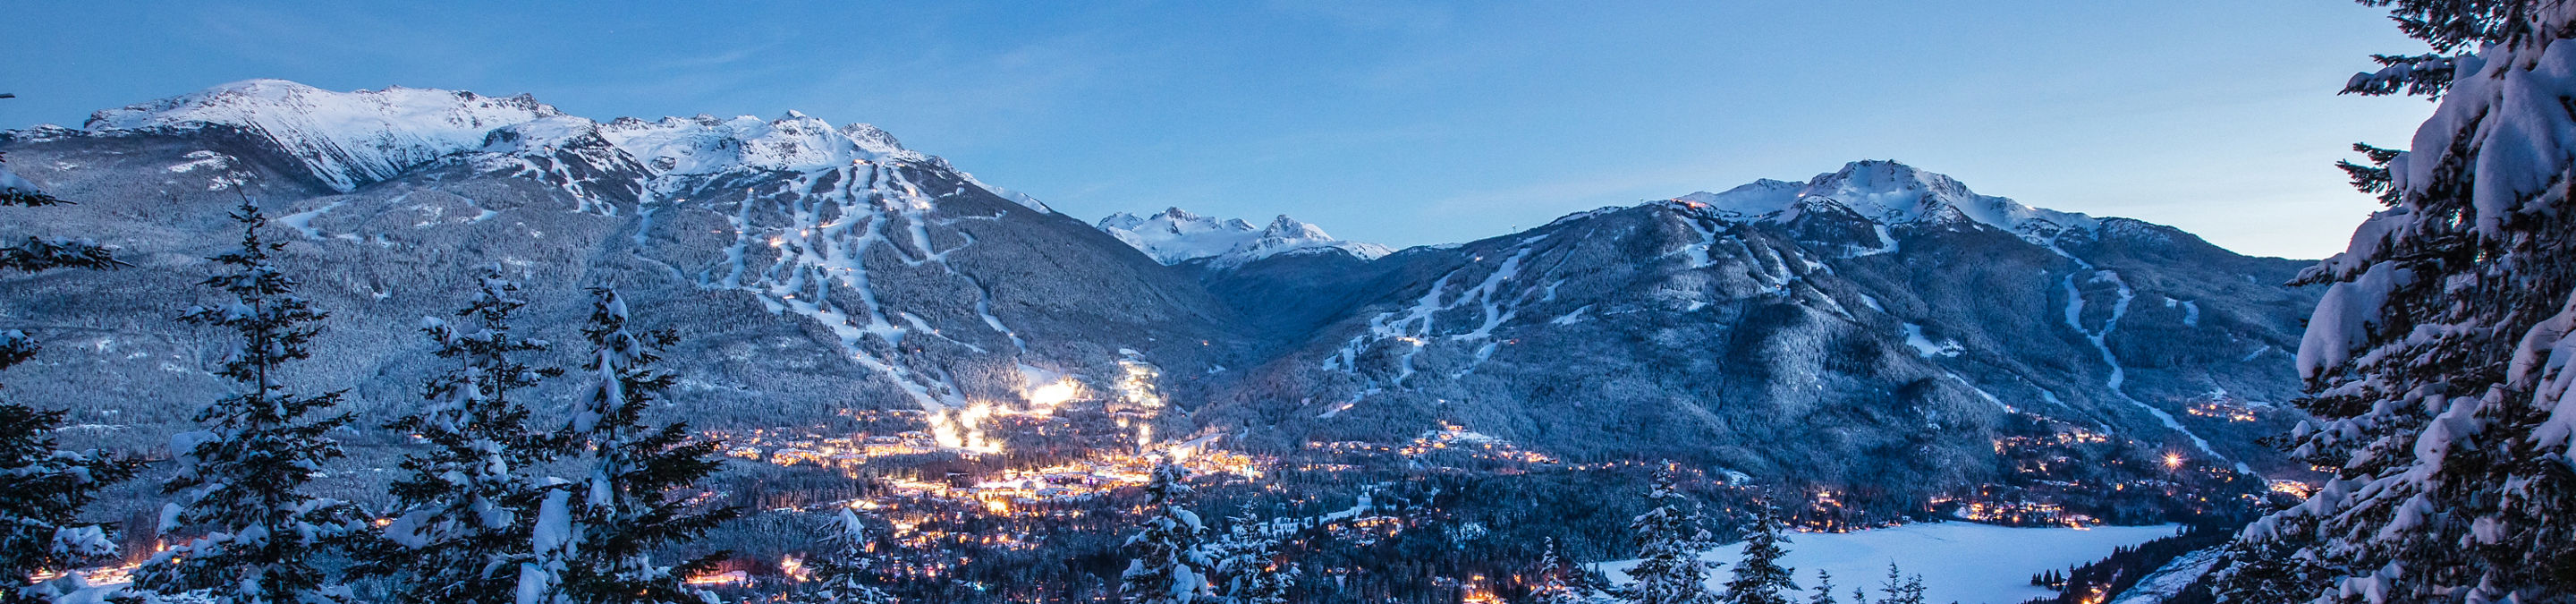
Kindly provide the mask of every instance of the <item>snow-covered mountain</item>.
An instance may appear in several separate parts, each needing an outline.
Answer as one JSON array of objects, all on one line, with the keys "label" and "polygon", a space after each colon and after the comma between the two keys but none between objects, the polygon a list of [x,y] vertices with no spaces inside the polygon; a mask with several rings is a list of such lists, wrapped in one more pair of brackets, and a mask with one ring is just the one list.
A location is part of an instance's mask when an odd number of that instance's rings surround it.
[{"label": "snow-covered mountain", "polygon": [[91,131],[178,131],[212,125],[236,126],[274,142],[281,151],[303,163],[317,179],[344,193],[363,183],[380,180],[451,153],[481,147],[488,133],[503,127],[563,115],[559,110],[525,95],[495,98],[464,92],[396,87],[372,91],[334,92],[282,80],[252,80],[94,114],[84,126]]},{"label": "snow-covered mountain", "polygon": [[1167,265],[1203,259],[1211,267],[1226,268],[1279,254],[1339,251],[1366,261],[1390,254],[1391,250],[1378,244],[1337,240],[1316,226],[1281,215],[1263,228],[1242,220],[1199,216],[1175,207],[1145,218],[1122,212],[1101,219],[1095,226]]},{"label": "snow-covered mountain", "polygon": [[0,134],[12,171],[73,205],[0,221],[0,236],[87,236],[122,247],[132,269],[0,279],[0,326],[61,344],[10,377],[13,390],[76,408],[74,422],[129,427],[80,435],[150,442],[229,386],[209,374],[225,347],[165,318],[200,300],[206,257],[235,241],[226,213],[246,196],[278,219],[282,262],[332,316],[305,381],[354,387],[355,408],[372,415],[407,409],[432,363],[412,326],[457,307],[476,267],[499,264],[528,284],[540,337],[576,343],[588,286],[619,286],[643,321],[689,335],[669,363],[684,379],[676,402],[700,427],[831,426],[868,411],[1027,405],[1035,376],[1065,375],[1107,391],[1146,366],[1173,407],[1156,432],[1226,431],[1246,445],[1295,449],[1311,439],[1400,441],[1449,421],[1551,453],[1599,460],[1652,454],[1719,464],[1759,476],[1920,492],[1994,477],[1990,440],[2012,422],[2055,421],[2271,468],[2279,459],[2251,439],[2283,416],[2267,410],[2258,423],[2190,412],[2212,405],[2263,409],[2298,392],[2290,356],[2314,292],[2282,286],[2304,263],[2238,256],[2170,227],[2033,208],[1894,162],[1859,162],[1803,182],[1775,181],[1572,215],[1519,234],[1391,253],[1281,216],[1266,226],[1170,211],[1084,223],[973,177],[868,125],[838,126],[808,115],[590,120],[529,99],[421,89],[331,92],[280,81],[250,81],[101,113],[81,129],[41,127]]},{"label": "snow-covered mountain", "polygon": [[2040,209],[1970,191],[1953,179],[1892,162],[1855,162],[1802,183],[1767,180],[1717,193],[1576,213],[1536,229],[1453,246],[1411,248],[1361,266],[1280,256],[1205,277],[1213,291],[1258,323],[1285,311],[1298,319],[1269,325],[1312,334],[1268,364],[1248,370],[1251,386],[1201,420],[1274,425],[1285,438],[1436,417],[1571,455],[1673,455],[1709,459],[1758,476],[1788,475],[1831,484],[1953,484],[1993,478],[1989,445],[2005,427],[2040,423],[2122,435],[2199,457],[2266,470],[2293,467],[2253,438],[2283,429],[2298,416],[2275,406],[2300,392],[2289,363],[2315,292],[2283,286],[2305,263],[2236,255],[2171,227]]},{"label": "snow-covered mountain", "polygon": [[[652,320],[693,335],[695,351],[671,355],[675,368],[691,376],[683,396],[720,401],[722,410],[692,418],[713,428],[749,422],[829,423],[856,409],[952,409],[1025,400],[1028,375],[1125,375],[1115,350],[1136,350],[1177,371],[1201,371],[1240,346],[1236,319],[1193,282],[1080,221],[1055,213],[1027,197],[988,188],[939,158],[907,149],[882,130],[862,124],[839,126],[792,111],[777,119],[694,117],[596,120],[568,115],[528,98],[421,89],[334,92],[260,79],[100,113],[79,130],[40,126],[0,137],[13,168],[51,193],[81,202],[34,221],[4,221],[0,234],[93,235],[125,248],[137,269],[77,277],[82,289],[112,292],[109,306],[62,305],[49,274],[15,279],[0,297],[0,324],[25,324],[55,341],[87,337],[127,382],[107,389],[83,388],[78,374],[36,372],[11,386],[50,391],[115,423],[179,419],[194,402],[222,389],[185,329],[138,310],[192,304],[204,257],[230,243],[224,209],[248,196],[299,237],[281,253],[337,318],[322,342],[320,380],[356,385],[361,409],[400,409],[425,363],[410,327],[453,306],[470,268],[498,264],[528,283],[552,340],[576,342],[584,287],[615,285]],[[113,326],[68,334],[62,325]]]},{"label": "snow-covered mountain", "polygon": [[[554,148],[610,147],[654,175],[701,175],[733,170],[797,172],[889,161],[945,162],[904,148],[892,135],[871,125],[854,123],[841,128],[792,110],[775,121],[746,116],[722,119],[703,114],[688,118],[666,117],[655,122],[623,117],[606,124],[568,115],[525,94],[494,99],[470,92],[407,88],[335,92],[284,80],[248,80],[170,98],[95,113],[83,126],[91,133],[181,132],[209,127],[234,127],[273,143],[278,150],[306,165],[310,176],[342,193],[455,154],[477,150],[507,154],[551,153]],[[1035,199],[975,184],[1027,206],[1045,210]]]},{"label": "snow-covered mountain", "polygon": [[1802,183],[1763,179],[1717,193],[1697,192],[1675,198],[1731,220],[1793,221],[1814,208],[1828,207],[1851,212],[1883,227],[1941,223],[1968,220],[2016,234],[2034,242],[2047,241],[2066,229],[2094,229],[2101,221],[2087,215],[2031,207],[2004,197],[1978,195],[1950,176],[1925,172],[1895,161],[1870,160],[1850,163],[1837,172],[1822,174]]}]

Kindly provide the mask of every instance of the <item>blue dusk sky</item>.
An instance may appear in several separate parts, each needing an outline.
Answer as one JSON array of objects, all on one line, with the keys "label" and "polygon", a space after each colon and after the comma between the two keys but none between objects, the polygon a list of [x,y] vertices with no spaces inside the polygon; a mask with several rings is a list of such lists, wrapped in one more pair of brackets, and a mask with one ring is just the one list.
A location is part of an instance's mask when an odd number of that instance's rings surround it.
[{"label": "blue dusk sky", "polygon": [[1345,238],[1401,246],[1480,239],[1534,226],[1569,212],[1726,188],[1758,178],[1804,179],[1857,159],[1896,159],[2032,205],[2177,225],[2241,253],[2313,258],[2336,252],[2375,202],[2349,189],[2332,165],[2356,140],[2400,148],[2432,106],[2421,99],[2337,96],[2334,91],[2374,53],[2422,53],[2376,10],[2341,0],[2053,1],[1963,2],[1051,2],[423,2],[25,2],[0,27],[11,60],[0,71],[0,128],[79,123],[89,112],[250,78],[283,78],[335,90],[404,86],[532,95],[582,117],[807,113],[836,123],[870,122],[997,185],[1029,193],[1082,220],[1169,207],[1256,221],[1287,213]]}]

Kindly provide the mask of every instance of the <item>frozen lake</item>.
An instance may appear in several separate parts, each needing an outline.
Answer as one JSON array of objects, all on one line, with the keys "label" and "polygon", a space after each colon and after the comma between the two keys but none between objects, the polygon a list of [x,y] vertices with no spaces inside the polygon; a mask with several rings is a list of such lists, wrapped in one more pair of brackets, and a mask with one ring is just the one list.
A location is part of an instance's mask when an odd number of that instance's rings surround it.
[{"label": "frozen lake", "polygon": [[[1852,587],[1862,587],[1874,599],[1891,560],[1907,573],[1923,575],[1929,603],[2013,604],[2055,593],[2029,584],[2030,576],[2045,569],[2060,569],[2099,560],[2120,546],[2133,545],[2175,534],[2179,525],[2131,527],[2053,528],[2018,528],[1959,522],[1942,522],[1845,533],[1792,533],[1784,565],[1794,568],[1799,586],[1812,588],[1819,568],[1833,574],[1838,599],[1848,604]],[[1732,564],[1740,557],[1743,544],[1735,543],[1708,552],[1703,558],[1724,564],[1711,575],[1712,590],[1731,577]],[[1599,564],[1611,580],[1626,582],[1625,571],[1635,560]],[[1804,601],[1804,593],[1791,596],[1793,601]]]}]

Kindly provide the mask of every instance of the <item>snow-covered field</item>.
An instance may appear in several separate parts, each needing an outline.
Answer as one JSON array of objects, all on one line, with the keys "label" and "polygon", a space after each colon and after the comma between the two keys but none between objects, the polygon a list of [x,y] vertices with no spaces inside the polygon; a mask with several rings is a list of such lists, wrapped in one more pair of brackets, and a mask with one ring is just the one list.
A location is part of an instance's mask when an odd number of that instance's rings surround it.
[{"label": "snow-covered field", "polygon": [[[2018,528],[1949,521],[1847,533],[1792,533],[1785,564],[1795,569],[1800,586],[1812,589],[1818,568],[1833,573],[1838,599],[1848,603],[1850,590],[1856,586],[1868,589],[1872,599],[1892,560],[1907,573],[1923,575],[1930,603],[2013,604],[2055,593],[2028,583],[2032,573],[2084,564],[2108,556],[2115,547],[2138,544],[2176,533],[2177,526],[2066,528]],[[1731,574],[1731,564],[1740,557],[1743,544],[1737,543],[1711,550],[1703,559],[1726,564],[1711,574],[1710,586],[1716,590]],[[1625,560],[1598,565],[1614,581],[1626,582],[1625,570],[1637,561]],[[1793,595],[1793,601],[1804,601],[1804,593]]]}]

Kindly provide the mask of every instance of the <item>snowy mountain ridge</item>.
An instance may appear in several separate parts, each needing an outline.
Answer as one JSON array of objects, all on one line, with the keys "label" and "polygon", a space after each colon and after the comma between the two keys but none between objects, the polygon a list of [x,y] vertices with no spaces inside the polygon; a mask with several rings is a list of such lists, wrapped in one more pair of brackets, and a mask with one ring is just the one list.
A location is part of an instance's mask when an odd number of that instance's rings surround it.
[{"label": "snowy mountain ridge", "polygon": [[[530,96],[488,97],[469,92],[403,87],[337,93],[286,80],[260,79],[226,84],[192,93],[95,113],[83,128],[100,133],[183,130],[230,125],[271,140],[306,166],[324,184],[343,193],[459,153],[544,154],[558,148],[588,147],[625,158],[593,157],[597,160],[637,164],[647,176],[708,175],[739,171],[811,172],[872,162],[909,161],[947,165],[944,160],[904,148],[892,134],[864,122],[838,126],[793,110],[772,121],[749,116],[719,118],[705,114],[648,121],[625,116],[604,123],[567,114]],[[1028,207],[1047,212],[1046,206],[1029,196],[992,187],[967,177],[967,181]]]},{"label": "snowy mountain ridge", "polygon": [[1338,250],[1366,261],[1387,255],[1391,250],[1381,245],[1335,239],[1320,228],[1281,214],[1265,227],[1257,227],[1244,220],[1200,216],[1174,207],[1146,218],[1123,212],[1103,218],[1095,226],[1167,265],[1205,258],[1211,267],[1228,268],[1270,256],[1293,253],[1311,253]]},{"label": "snowy mountain ridge", "polygon": [[[1764,181],[1725,192],[1577,213],[1526,231],[1393,254],[1284,216],[1258,224],[1170,210],[1084,222],[982,184],[878,130],[790,113],[778,119],[706,116],[598,121],[461,93],[401,89],[339,93],[262,80],[105,112],[85,130],[44,127],[0,133],[12,171],[77,205],[45,210],[45,220],[0,221],[0,237],[101,235],[151,264],[97,275],[12,277],[0,290],[0,326],[71,343],[54,354],[94,356],[11,381],[145,438],[189,424],[182,411],[223,391],[185,327],[132,321],[133,310],[196,304],[205,255],[239,236],[223,215],[248,194],[277,217],[285,260],[335,314],[318,356],[334,360],[321,382],[355,384],[358,404],[384,412],[411,408],[427,370],[410,324],[452,308],[476,266],[502,265],[530,286],[532,332],[563,342],[589,310],[586,286],[610,286],[702,345],[670,355],[670,366],[694,379],[673,394],[709,430],[825,425],[858,410],[912,412],[944,447],[974,444],[976,413],[1038,405],[1035,387],[1065,375],[1100,393],[1143,375],[1180,410],[1155,420],[1158,435],[1223,427],[1231,439],[1292,448],[1316,438],[1403,442],[1445,421],[1549,455],[1683,457],[1757,476],[1930,491],[1993,479],[1993,440],[2042,420],[2275,467],[2252,437],[2278,426],[2195,412],[2222,390],[2229,401],[2286,401],[2298,391],[2288,354],[2313,293],[2282,286],[2303,262],[2240,257],[2167,226],[2033,209],[1894,162],[1859,162],[1806,182]],[[95,280],[106,304],[64,304],[49,279]]]},{"label": "snowy mountain ridge", "polygon": [[479,148],[491,130],[565,114],[526,95],[494,98],[467,92],[397,87],[371,91],[335,92],[287,81],[262,79],[237,82],[136,105],[96,112],[83,126],[92,131],[181,130],[217,125],[235,126],[270,139],[309,168],[325,184],[344,192],[455,152]]},{"label": "snowy mountain ridge", "polygon": [[1764,179],[1716,193],[1696,192],[1671,200],[1710,211],[1719,217],[1737,221],[1789,222],[1808,212],[1827,207],[1843,208],[1881,226],[1935,226],[1968,220],[2002,229],[2039,244],[2068,229],[2093,230],[2102,222],[2088,215],[2032,207],[2004,197],[1978,195],[1950,176],[1924,171],[1893,160],[1867,160],[1848,163],[1837,172],[1821,174],[1803,183]]}]

